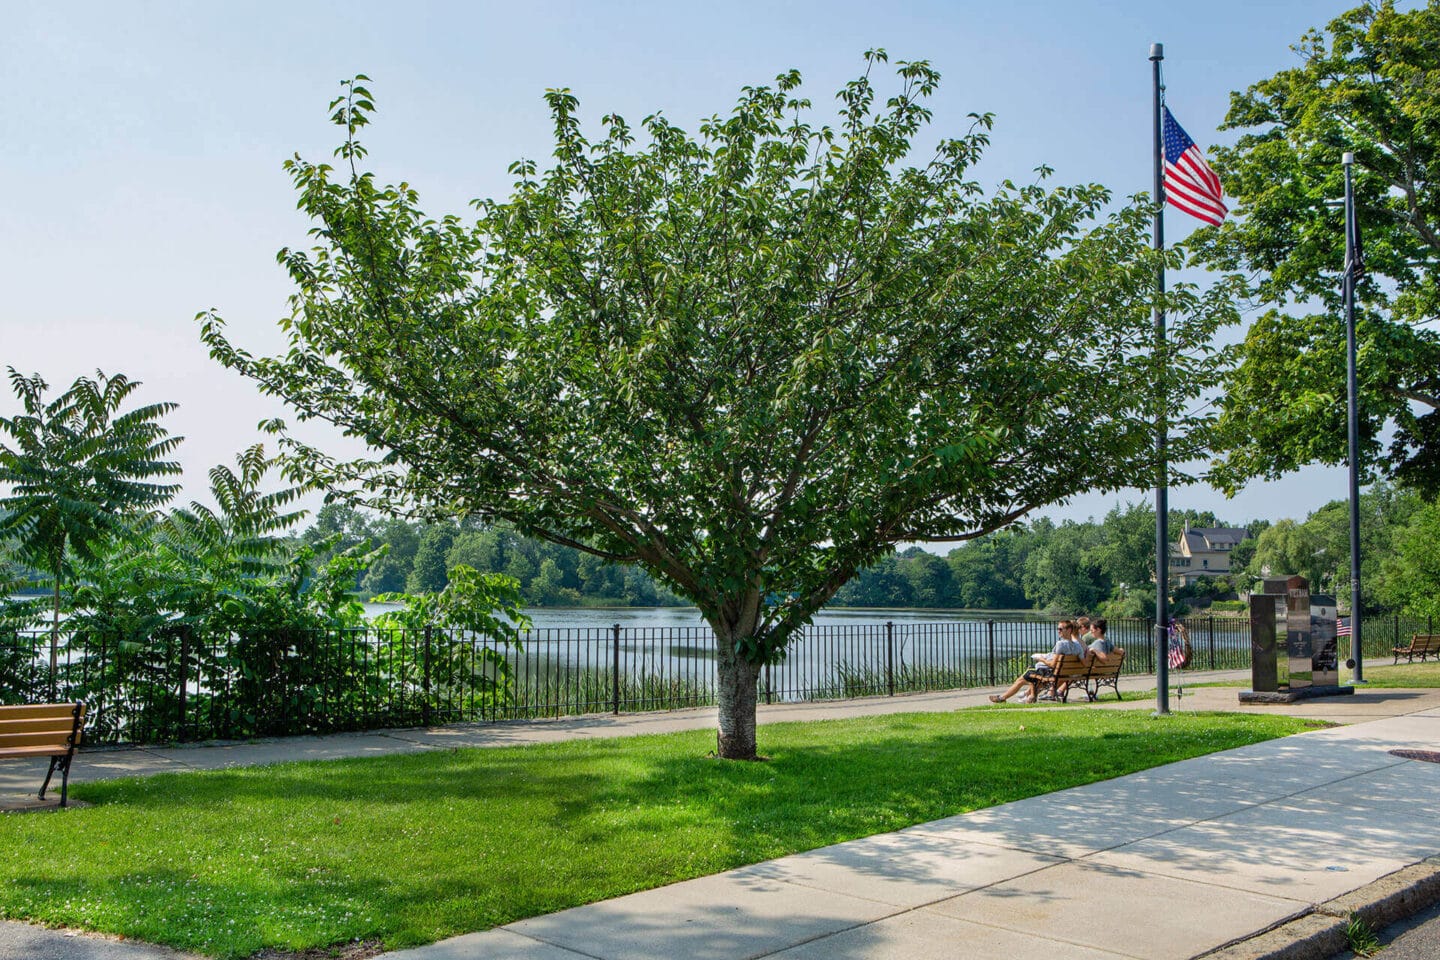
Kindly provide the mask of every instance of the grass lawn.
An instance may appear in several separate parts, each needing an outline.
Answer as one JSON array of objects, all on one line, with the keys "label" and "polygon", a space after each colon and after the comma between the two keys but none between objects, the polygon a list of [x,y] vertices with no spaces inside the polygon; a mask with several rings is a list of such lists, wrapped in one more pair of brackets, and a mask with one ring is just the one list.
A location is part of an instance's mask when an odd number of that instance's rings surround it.
[{"label": "grass lawn", "polygon": [[[1375,666],[1367,663],[1364,673],[1366,682],[1362,688],[1431,688],[1440,687],[1440,662],[1432,660],[1422,663]],[[1340,683],[1345,684],[1351,683],[1351,672],[1342,666]]]},{"label": "grass lawn", "polygon": [[90,928],[227,957],[244,957],[263,947],[302,949],[354,939],[380,938],[390,947],[418,944],[523,918],[1312,728],[1318,724],[1286,717],[1198,714],[1158,719],[1146,711],[991,709],[763,726],[759,735],[768,763],[729,763],[708,759],[712,731],[524,747],[479,749],[137,778],[72,786],[71,795],[95,805],[56,813],[0,815],[0,917]]}]

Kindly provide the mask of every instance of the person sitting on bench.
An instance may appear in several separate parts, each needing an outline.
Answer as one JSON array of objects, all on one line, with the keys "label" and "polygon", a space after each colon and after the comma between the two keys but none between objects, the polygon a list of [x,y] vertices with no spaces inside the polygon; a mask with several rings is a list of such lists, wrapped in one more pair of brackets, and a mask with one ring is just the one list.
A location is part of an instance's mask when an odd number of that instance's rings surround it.
[{"label": "person sitting on bench", "polygon": [[[1095,662],[1105,663],[1114,651],[1114,645],[1106,637],[1108,624],[1104,618],[1095,618],[1089,625],[1089,636],[1081,635],[1081,643],[1089,642],[1084,654],[1084,664],[1088,668]],[[1069,684],[1068,680],[1054,691],[1051,699],[1063,699]]]},{"label": "person sitting on bench", "polygon": [[1076,632],[1074,622],[1067,619],[1060,622],[1057,628],[1059,638],[1049,654],[1043,656],[1036,654],[1040,658],[1031,669],[1026,671],[1001,695],[989,695],[989,700],[994,703],[1001,703],[1020,692],[1022,687],[1030,686],[1029,696],[1022,696],[1018,702],[1034,702],[1040,684],[1052,674],[1062,655],[1078,656],[1085,655],[1085,648],[1075,637]]}]

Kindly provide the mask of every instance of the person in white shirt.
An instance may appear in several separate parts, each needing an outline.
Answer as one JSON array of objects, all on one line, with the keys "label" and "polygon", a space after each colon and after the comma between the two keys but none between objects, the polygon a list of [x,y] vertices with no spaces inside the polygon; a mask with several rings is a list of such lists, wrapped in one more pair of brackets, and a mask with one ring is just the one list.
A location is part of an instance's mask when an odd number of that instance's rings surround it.
[{"label": "person in white shirt", "polygon": [[990,695],[989,700],[994,703],[1002,703],[1015,696],[1027,685],[1030,689],[1026,695],[1022,695],[1017,702],[1034,702],[1040,684],[1050,676],[1062,655],[1084,656],[1085,648],[1076,637],[1076,626],[1072,620],[1067,619],[1060,622],[1057,628],[1059,636],[1051,652],[1038,660],[1034,667],[1026,671],[1001,695]]}]

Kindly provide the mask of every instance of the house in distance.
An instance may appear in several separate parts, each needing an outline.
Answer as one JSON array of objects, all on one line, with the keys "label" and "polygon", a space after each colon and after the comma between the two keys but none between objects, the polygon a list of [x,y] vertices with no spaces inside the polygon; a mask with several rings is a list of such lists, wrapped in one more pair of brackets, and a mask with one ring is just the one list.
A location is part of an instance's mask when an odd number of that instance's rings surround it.
[{"label": "house in distance", "polygon": [[1203,578],[1229,575],[1231,571],[1230,556],[1233,550],[1248,534],[1247,529],[1230,527],[1192,528],[1187,523],[1177,543],[1171,543],[1170,569],[1172,578],[1182,586],[1190,585]]}]

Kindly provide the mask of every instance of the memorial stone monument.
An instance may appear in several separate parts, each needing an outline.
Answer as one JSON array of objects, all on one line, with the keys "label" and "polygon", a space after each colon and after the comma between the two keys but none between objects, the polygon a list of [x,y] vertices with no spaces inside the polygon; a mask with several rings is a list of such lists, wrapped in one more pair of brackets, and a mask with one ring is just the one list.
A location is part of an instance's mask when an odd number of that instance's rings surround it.
[{"label": "memorial stone monument", "polygon": [[[1338,656],[1335,618],[1332,606],[1312,606],[1308,582],[1303,576],[1266,578],[1262,593],[1252,593],[1250,599],[1252,650],[1252,688],[1239,694],[1241,703],[1287,703],[1316,697],[1354,694],[1354,686],[1338,686]],[[1284,623],[1284,653],[1288,676],[1284,685],[1279,682],[1279,639],[1276,621],[1281,615]]]}]

